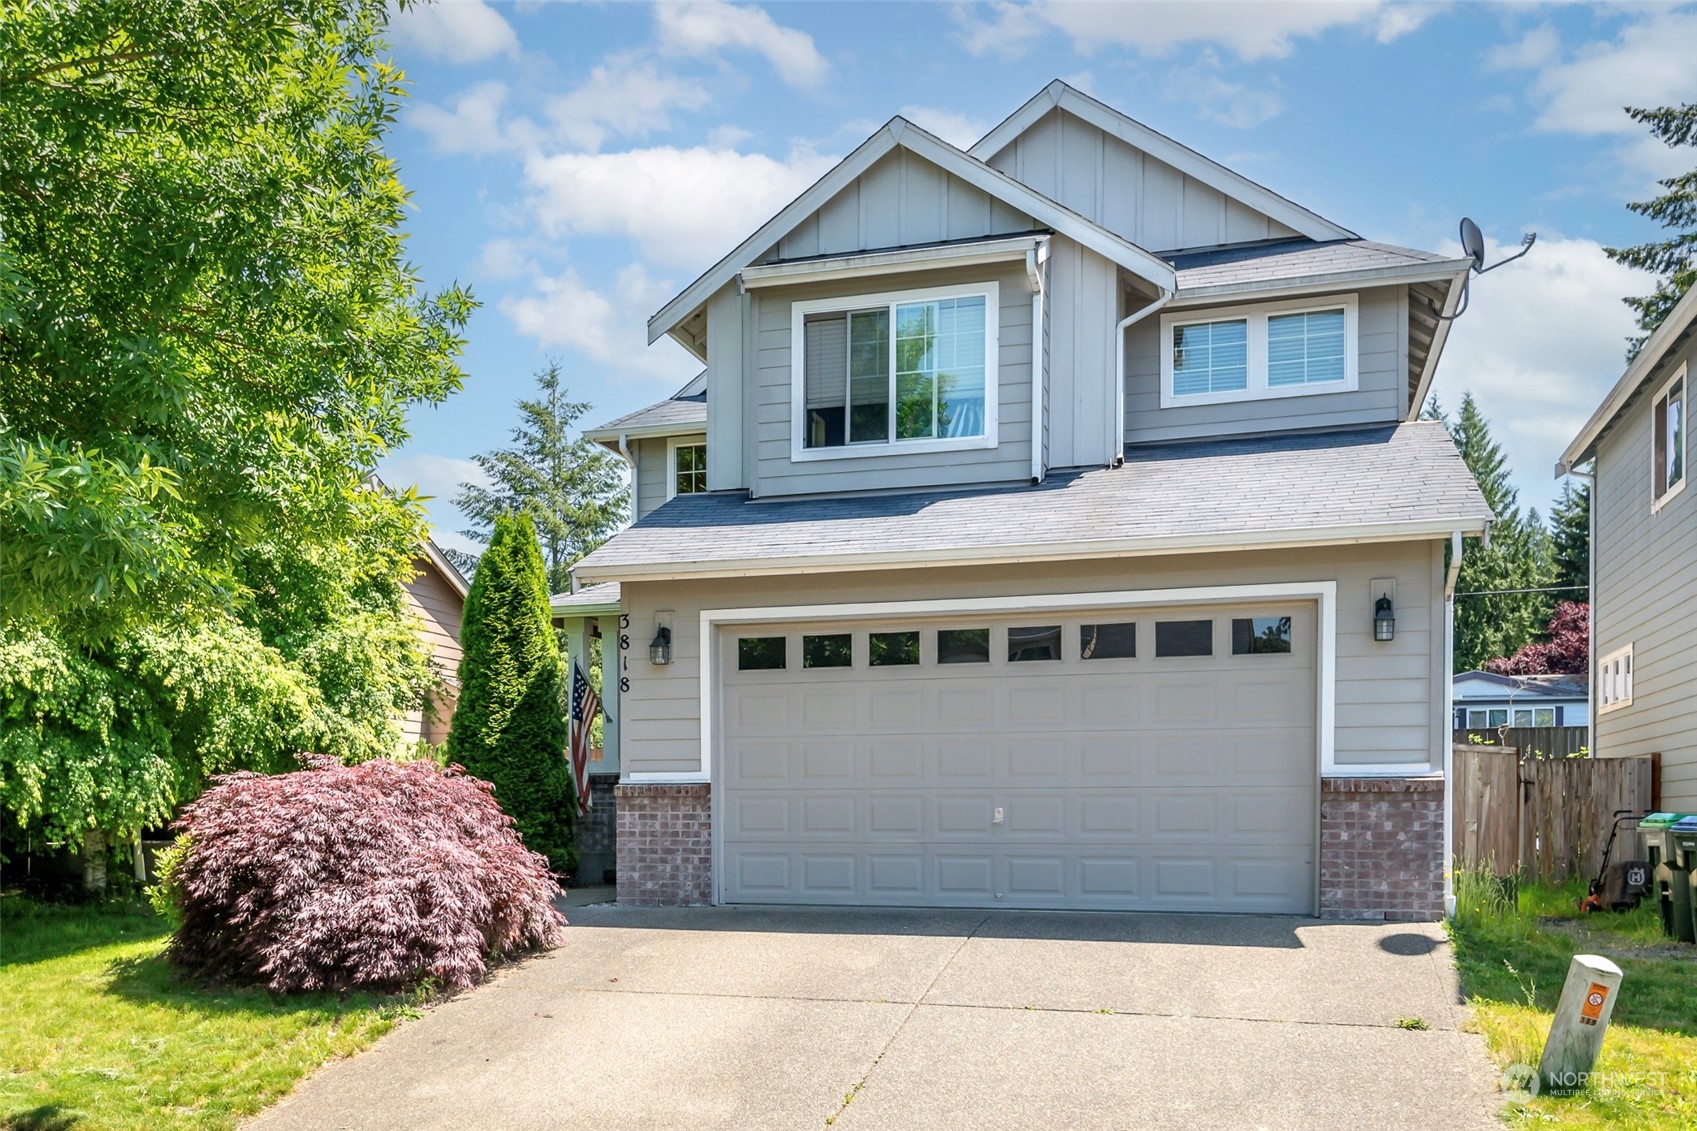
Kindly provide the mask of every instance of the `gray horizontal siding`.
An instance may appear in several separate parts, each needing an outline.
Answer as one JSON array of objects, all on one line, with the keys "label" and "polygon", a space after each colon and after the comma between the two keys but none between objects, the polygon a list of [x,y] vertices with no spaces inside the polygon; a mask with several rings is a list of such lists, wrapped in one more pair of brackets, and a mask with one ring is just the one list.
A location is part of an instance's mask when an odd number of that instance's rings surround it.
[{"label": "gray horizontal siding", "polygon": [[1192,178],[1057,107],[989,160],[989,164],[1142,247],[1166,251],[1295,236],[1294,230]]},{"label": "gray horizontal siding", "polygon": [[[1359,386],[1355,391],[1242,401],[1234,403],[1161,408],[1161,371],[1159,314],[1150,316],[1128,329],[1125,433],[1128,444],[1177,440],[1278,430],[1389,423],[1401,419],[1406,392],[1406,339],[1400,288],[1387,287],[1363,291],[1358,294]],[[1206,313],[1186,309],[1186,315]]]},{"label": "gray horizontal siding", "polygon": [[[1030,478],[1032,298],[1023,265],[1000,265],[759,291],[755,317],[753,418],[744,430],[754,440],[756,496],[771,497],[811,493],[1019,482]],[[792,461],[791,304],[796,301],[912,288],[966,285],[992,280],[999,284],[998,371],[998,445],[994,448],[803,461]]]},{"label": "gray horizontal siding", "polygon": [[1631,643],[1634,650],[1634,697],[1631,705],[1595,715],[1595,740],[1600,756],[1662,755],[1662,808],[1697,812],[1697,487],[1688,487],[1657,512],[1651,510],[1651,406],[1654,394],[1680,363],[1697,361],[1697,344],[1691,344],[1659,365],[1646,390],[1631,402],[1598,448],[1595,502],[1596,654],[1598,658]]}]

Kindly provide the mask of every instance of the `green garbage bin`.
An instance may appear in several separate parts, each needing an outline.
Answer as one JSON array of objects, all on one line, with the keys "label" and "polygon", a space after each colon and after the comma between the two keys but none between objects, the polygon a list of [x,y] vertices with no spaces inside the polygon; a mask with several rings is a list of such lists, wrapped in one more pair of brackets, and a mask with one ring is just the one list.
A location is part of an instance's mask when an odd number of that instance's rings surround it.
[{"label": "green garbage bin", "polygon": [[1645,859],[1653,871],[1669,857],[1670,851],[1666,834],[1671,827],[1688,815],[1676,813],[1657,812],[1649,814],[1640,820],[1638,828],[1644,847]]},{"label": "green garbage bin", "polygon": [[1697,874],[1697,816],[1687,816],[1674,823],[1664,835],[1667,841],[1670,890],[1664,913],[1664,927],[1671,936],[1686,942],[1697,942]]}]

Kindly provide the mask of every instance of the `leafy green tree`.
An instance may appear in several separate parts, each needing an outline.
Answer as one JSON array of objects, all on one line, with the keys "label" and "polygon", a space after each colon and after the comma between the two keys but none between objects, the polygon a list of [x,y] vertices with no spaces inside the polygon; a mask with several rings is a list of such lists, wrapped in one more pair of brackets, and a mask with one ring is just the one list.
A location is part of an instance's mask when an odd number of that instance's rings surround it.
[{"label": "leafy green tree", "polygon": [[[1455,611],[1455,671],[1476,670],[1487,660],[1513,655],[1524,645],[1538,639],[1548,620],[1552,604],[1547,593],[1513,591],[1542,589],[1550,584],[1546,536],[1536,511],[1522,514],[1504,455],[1470,393],[1465,393],[1455,421],[1446,422],[1456,446],[1497,518],[1491,529],[1490,547],[1477,540],[1467,546],[1458,578]],[[1425,413],[1444,419],[1435,398]]]},{"label": "leafy green tree", "polygon": [[540,396],[518,402],[521,424],[512,431],[513,446],[472,457],[492,480],[490,487],[465,483],[454,501],[473,523],[464,536],[487,544],[498,517],[511,513],[529,514],[539,535],[551,594],[569,591],[571,565],[610,537],[629,513],[629,495],[620,461],[605,450],[572,433],[573,426],[592,407],[589,403],[570,400],[556,363],[535,375]]},{"label": "leafy green tree", "polygon": [[568,875],[576,865],[573,838],[575,814],[574,789],[566,756],[567,727],[561,703],[562,661],[551,621],[547,580],[534,526],[528,514],[498,516],[466,601],[461,633],[460,693],[447,745],[447,758],[494,785],[496,799],[515,822],[527,847],[548,857],[554,872]]},{"label": "leafy green tree", "polygon": [[354,533],[374,510],[417,510],[416,502],[358,489],[365,469],[404,438],[407,406],[440,401],[462,383],[456,360],[472,299],[458,287],[427,296],[404,258],[400,226],[407,196],[381,146],[401,96],[402,74],[383,60],[383,0],[102,0],[96,3],[9,4],[0,20],[0,516],[0,620],[88,641],[114,638],[136,623],[234,609],[243,597],[242,555],[253,543],[310,544]]},{"label": "leafy green tree", "polygon": [[[1665,238],[1623,248],[1605,249],[1615,261],[1655,273],[1660,279],[1652,295],[1625,299],[1637,314],[1642,335],[1631,342],[1628,354],[1632,356],[1697,280],[1697,169],[1659,181],[1666,191],[1650,200],[1628,204],[1629,210],[1654,221],[1673,233]],[[1670,147],[1697,147],[1697,102],[1659,108],[1627,108],[1632,120],[1648,126],[1653,135]]]},{"label": "leafy green tree", "polygon": [[1588,603],[1590,571],[1590,489],[1588,483],[1574,487],[1573,480],[1567,480],[1550,517],[1550,553],[1552,577],[1551,585],[1562,588],[1555,595],[1558,601]]}]

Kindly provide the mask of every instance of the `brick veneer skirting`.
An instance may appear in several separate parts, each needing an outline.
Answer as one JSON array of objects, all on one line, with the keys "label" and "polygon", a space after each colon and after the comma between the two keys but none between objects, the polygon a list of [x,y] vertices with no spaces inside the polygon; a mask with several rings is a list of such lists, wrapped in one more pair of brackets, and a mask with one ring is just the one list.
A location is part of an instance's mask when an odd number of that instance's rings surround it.
[{"label": "brick veneer skirting", "polygon": [[576,840],[579,862],[577,882],[586,885],[597,885],[605,882],[606,874],[616,868],[617,845],[615,789],[618,783],[618,773],[599,774],[591,773],[588,778],[591,803],[589,814],[579,817],[576,826]]},{"label": "brick veneer skirting", "polygon": [[669,906],[707,904],[711,898],[710,790],[708,784],[621,784],[616,787],[618,861],[617,866],[617,902],[628,905]]},{"label": "brick veneer skirting", "polygon": [[1440,776],[1409,778],[1327,778],[1322,781],[1320,843],[1320,913],[1323,918],[1423,921],[1440,919],[1444,912],[1444,783]]}]

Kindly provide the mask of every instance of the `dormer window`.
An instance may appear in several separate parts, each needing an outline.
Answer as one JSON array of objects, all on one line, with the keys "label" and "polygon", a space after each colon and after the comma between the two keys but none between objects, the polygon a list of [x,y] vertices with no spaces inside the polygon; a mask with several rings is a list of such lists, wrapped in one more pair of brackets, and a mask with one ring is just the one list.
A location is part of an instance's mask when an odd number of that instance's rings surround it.
[{"label": "dormer window", "polygon": [[1162,357],[1161,406],[1166,408],[1355,390],[1358,386],[1357,300],[1353,295],[1340,298],[1165,315],[1161,319]]},{"label": "dormer window", "polygon": [[996,414],[996,284],[988,283],[964,289],[934,289],[792,303],[792,369],[795,459],[813,459],[919,450],[943,450],[993,446]]}]

